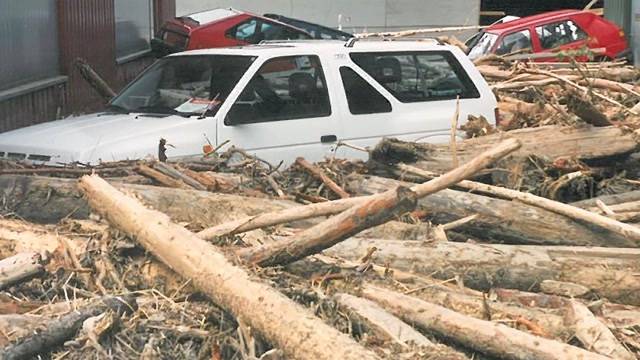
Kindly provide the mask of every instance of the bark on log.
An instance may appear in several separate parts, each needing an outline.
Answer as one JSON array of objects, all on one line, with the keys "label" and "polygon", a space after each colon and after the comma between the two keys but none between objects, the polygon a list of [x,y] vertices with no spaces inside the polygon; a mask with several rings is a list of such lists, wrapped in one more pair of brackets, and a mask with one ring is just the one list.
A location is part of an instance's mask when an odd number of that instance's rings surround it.
[{"label": "bark on log", "polygon": [[99,315],[110,309],[118,314],[134,312],[137,307],[134,297],[105,297],[83,308],[63,316],[48,323],[46,328],[41,332],[32,335],[14,344],[5,347],[0,353],[0,360],[10,360],[31,359],[41,353],[49,352],[54,348],[75,335],[82,325],[85,320],[91,317]]},{"label": "bark on log", "polygon": [[629,191],[631,192],[620,193],[622,194],[605,195],[594,198],[571,203],[571,205],[585,209],[588,209],[597,207],[596,201],[600,200],[606,205],[610,206],[629,202],[640,201],[640,191]]},{"label": "bark on log", "polygon": [[[214,193],[191,190],[185,190],[151,186],[113,183],[117,188],[128,193],[132,193],[147,205],[165,213],[177,222],[185,222],[196,228],[202,228],[244,217],[285,209],[298,204],[292,202]],[[0,179],[0,198],[4,199],[5,207],[24,219],[41,223],[56,223],[64,218],[85,219],[89,218],[90,208],[77,187],[77,180],[41,177],[10,175],[2,175]]]},{"label": "bark on log", "polygon": [[511,245],[495,245],[443,242],[430,244],[422,242],[352,238],[328,250],[327,254],[354,260],[373,245],[378,249],[374,256],[374,261],[405,271],[412,271],[446,280],[458,276],[471,288],[484,291],[497,287],[534,291],[539,291],[540,283],[545,280],[565,281],[582,285],[594,291],[597,295],[618,303],[640,306],[640,279],[637,275],[640,270],[640,249],[523,246]]},{"label": "bark on log", "polygon": [[[632,133],[626,133],[617,127],[574,127],[547,126],[541,127],[510,131],[469,139],[457,143],[457,156],[462,164],[477,154],[506,139],[513,138],[520,140],[523,145],[521,149],[512,156],[527,156],[533,154],[553,160],[559,157],[576,157],[582,160],[588,160],[631,153],[637,149],[638,145]],[[438,144],[408,143],[390,139],[384,139],[370,155],[373,160],[385,163],[404,162],[417,162],[414,166],[434,172],[443,173],[452,168],[452,157],[447,144]]]},{"label": "bark on log", "polygon": [[175,179],[152,168],[144,164],[140,164],[136,169],[137,172],[153,180],[162,185],[173,188],[184,189],[190,189],[192,188],[180,180]]},{"label": "bark on log", "polygon": [[154,163],[154,169],[162,173],[167,176],[169,176],[177,180],[179,180],[186,184],[191,188],[198,190],[206,190],[205,186],[194,179],[184,174],[170,165],[162,162]]},{"label": "bark on log", "polygon": [[[419,207],[431,214],[434,221],[441,223],[447,223],[465,217],[478,214],[478,218],[474,220],[472,225],[465,225],[458,227],[457,231],[475,238],[491,242],[499,242],[515,244],[558,245],[569,245],[629,247],[634,246],[634,242],[622,237],[599,228],[594,228],[553,212],[514,201],[508,201],[470,193],[446,189],[419,200]],[[352,193],[364,195],[378,193],[392,187],[403,183],[396,180],[377,177],[365,177],[357,175],[353,177],[348,186]]]},{"label": "bark on log", "polygon": [[214,247],[182,227],[171,222],[168,216],[159,212],[147,209],[135,199],[124,195],[96,176],[86,176],[81,179],[80,185],[92,206],[103,214],[112,224],[138,241],[150,252],[185,278],[191,279],[194,285],[211,297],[214,302],[246,321],[247,325],[256,329],[276,346],[283,350],[287,357],[301,359],[377,359],[375,355],[361,347],[346,335],[327,325],[319,319],[315,318],[306,310],[267,285],[251,280],[245,271],[233,265]]},{"label": "bark on log", "polygon": [[414,209],[417,202],[417,194],[405,187],[399,187],[395,190],[389,191],[378,196],[372,197],[331,218],[287,239],[257,247],[248,248],[237,252],[240,258],[249,263],[261,266],[270,266],[287,264],[324,250],[361,231],[386,222]]},{"label": "bark on log", "polygon": [[351,194],[349,194],[325,174],[323,170],[312,164],[303,158],[301,157],[296,159],[296,164],[300,166],[305,169],[315,177],[320,180],[329,188],[336,194],[342,198],[349,198]]},{"label": "bark on log", "polygon": [[31,252],[22,253],[0,260],[0,290],[33,277],[43,272],[44,268],[41,257],[39,253]]},{"label": "bark on log", "polygon": [[505,359],[529,360],[534,359],[542,360],[569,359],[581,360],[594,359],[603,360],[609,358],[572,346],[526,333],[503,325],[466,316],[447,309],[418,299],[383,289],[364,285],[363,296],[380,304],[392,313],[408,322],[413,323],[426,330],[492,356]]},{"label": "bark on log", "polygon": [[567,322],[575,327],[575,334],[585,348],[590,349],[600,354],[614,359],[627,360],[634,360],[637,358],[623,346],[616,338],[608,327],[597,319],[591,311],[584,305],[574,300],[569,300],[569,306],[567,312]]},{"label": "bark on log", "polygon": [[[635,226],[626,224],[604,216],[579,208],[535,195],[514,190],[485,184],[477,182],[465,180],[458,183],[458,186],[471,191],[489,194],[495,196],[512,200],[516,200],[532,206],[539,207],[544,209],[603,229],[619,235],[621,237],[632,240],[636,246],[640,245],[640,229]],[[399,168],[410,173],[428,178],[433,178],[433,174],[411,166],[400,164]]]}]

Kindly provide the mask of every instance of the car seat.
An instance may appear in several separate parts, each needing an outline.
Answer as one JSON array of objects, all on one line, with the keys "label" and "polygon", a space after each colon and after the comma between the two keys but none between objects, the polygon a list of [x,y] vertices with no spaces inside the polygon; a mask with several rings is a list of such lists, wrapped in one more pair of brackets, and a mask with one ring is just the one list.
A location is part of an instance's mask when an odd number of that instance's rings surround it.
[{"label": "car seat", "polygon": [[290,75],[288,82],[289,86],[289,94],[291,98],[297,102],[302,103],[311,103],[317,96],[316,82],[312,75],[308,73],[304,72],[297,72]]},{"label": "car seat", "polygon": [[374,77],[377,81],[383,84],[399,83],[402,79],[402,70],[400,62],[397,58],[393,57],[382,57],[377,60],[375,68]]}]

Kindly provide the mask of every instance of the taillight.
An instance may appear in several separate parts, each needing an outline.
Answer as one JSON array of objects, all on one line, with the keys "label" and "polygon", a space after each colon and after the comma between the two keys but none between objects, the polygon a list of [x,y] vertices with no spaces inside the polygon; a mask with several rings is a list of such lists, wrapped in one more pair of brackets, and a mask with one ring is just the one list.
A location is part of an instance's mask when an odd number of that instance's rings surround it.
[{"label": "taillight", "polygon": [[623,30],[620,30],[619,33],[619,35],[621,38],[625,38],[625,34]]},{"label": "taillight", "polygon": [[496,127],[500,126],[502,122],[502,119],[499,108],[496,107],[494,111],[496,123]]}]

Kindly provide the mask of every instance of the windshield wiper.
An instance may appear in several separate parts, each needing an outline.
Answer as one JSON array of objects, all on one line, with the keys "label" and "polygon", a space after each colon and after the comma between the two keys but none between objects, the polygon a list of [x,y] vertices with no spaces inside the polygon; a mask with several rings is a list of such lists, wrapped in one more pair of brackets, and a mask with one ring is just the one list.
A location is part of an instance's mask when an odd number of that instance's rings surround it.
[{"label": "windshield wiper", "polygon": [[176,115],[181,116],[186,118],[190,117],[191,114],[178,111],[170,107],[164,106],[152,105],[154,106],[144,106],[137,108],[132,111],[136,112],[149,113],[163,114],[172,115]]},{"label": "windshield wiper", "polygon": [[120,105],[114,104],[109,104],[106,109],[106,112],[113,112],[123,114],[129,114],[130,112],[130,110]]}]

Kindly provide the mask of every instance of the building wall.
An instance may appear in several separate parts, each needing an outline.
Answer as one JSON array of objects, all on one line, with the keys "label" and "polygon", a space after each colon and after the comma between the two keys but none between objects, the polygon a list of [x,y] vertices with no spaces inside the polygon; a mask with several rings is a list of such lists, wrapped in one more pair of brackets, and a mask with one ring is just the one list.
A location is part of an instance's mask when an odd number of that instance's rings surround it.
[{"label": "building wall", "polygon": [[176,0],[176,14],[181,15],[219,7],[232,7],[260,14],[269,13],[276,13],[309,21],[336,28],[341,27],[346,31],[355,32],[392,31],[420,27],[437,27],[467,25],[477,25],[479,20],[480,0],[353,0],[349,1],[337,0],[320,1],[316,0],[274,0],[266,1],[244,0]]},{"label": "building wall", "polygon": [[[114,90],[118,91],[155,60],[148,55],[120,63],[116,61],[115,25],[114,0],[55,0],[55,9],[58,22],[57,29],[50,29],[57,32],[57,43],[59,75],[7,89],[0,90],[0,132],[52,120],[74,114],[93,112],[102,108],[106,102],[86,82],[79,73],[74,64],[77,58],[83,58],[99,73]],[[175,0],[153,0],[153,22],[156,27],[175,16]],[[3,31],[3,37],[11,35]],[[2,58],[12,54],[1,54]]]}]

